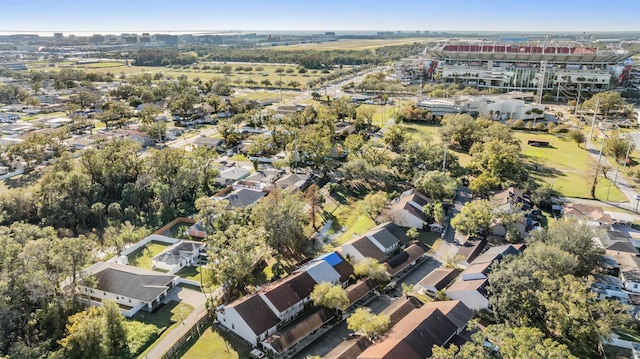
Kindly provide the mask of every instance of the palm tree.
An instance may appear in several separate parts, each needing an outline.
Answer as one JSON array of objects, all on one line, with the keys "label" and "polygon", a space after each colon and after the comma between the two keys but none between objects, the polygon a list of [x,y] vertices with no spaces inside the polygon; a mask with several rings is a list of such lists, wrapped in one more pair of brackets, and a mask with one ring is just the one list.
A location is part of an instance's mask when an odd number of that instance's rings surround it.
[{"label": "palm tree", "polygon": [[403,295],[408,298],[413,292],[414,290],[414,286],[415,285],[411,284],[402,283],[401,286]]}]

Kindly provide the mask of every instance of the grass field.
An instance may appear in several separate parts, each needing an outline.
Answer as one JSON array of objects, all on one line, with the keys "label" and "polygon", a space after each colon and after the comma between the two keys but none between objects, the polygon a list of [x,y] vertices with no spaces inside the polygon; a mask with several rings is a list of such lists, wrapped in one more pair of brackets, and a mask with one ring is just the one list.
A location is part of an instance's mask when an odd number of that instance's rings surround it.
[{"label": "grass field", "polygon": [[139,358],[144,358],[146,353],[157,343],[161,341],[166,335],[178,326],[181,325],[181,320],[187,317],[192,312],[194,308],[188,304],[171,301],[154,313],[140,311],[133,316],[131,320],[153,325],[164,331],[155,342],[139,355]]},{"label": "grass field", "polygon": [[129,264],[140,268],[151,269],[152,262],[152,258],[166,249],[169,245],[162,243],[151,242],[146,246],[139,249],[128,255]]},{"label": "grass field", "polygon": [[220,330],[216,327],[212,325],[204,328],[202,335],[189,345],[185,349],[182,359],[198,359],[205,358],[228,359],[241,359],[248,358],[250,348],[245,344],[236,338]]},{"label": "grass field", "polygon": [[[174,78],[184,75],[190,80],[197,79],[204,81],[219,78],[225,78],[230,81],[233,86],[244,87],[246,81],[250,79],[258,83],[250,86],[260,88],[267,87],[260,82],[268,79],[271,83],[268,89],[280,89],[275,85],[276,81],[284,82],[283,88],[288,88],[290,82],[295,81],[299,83],[298,89],[303,89],[308,81],[318,79],[323,76],[328,76],[332,71],[324,73],[318,70],[309,70],[303,74],[298,73],[298,66],[255,63],[226,63],[233,68],[230,74],[226,75],[220,71],[193,69],[175,69],[168,67],[138,66],[127,66],[122,63],[106,62],[93,64],[81,65],[56,63],[56,67],[48,67],[44,64],[34,65],[30,68],[51,71],[59,71],[64,68],[83,69],[87,71],[99,73],[111,73],[118,77],[146,73],[162,73],[165,77],[170,76]],[[253,67],[253,71],[235,71],[237,66]],[[209,63],[203,62],[199,65],[222,66],[222,63]],[[275,71],[280,67],[286,71],[280,74]],[[294,71],[286,74],[287,70]],[[258,71],[259,67],[263,68]]]},{"label": "grass field", "polygon": [[[537,166],[538,170],[531,170],[530,175],[538,181],[550,184],[565,197],[590,198],[590,189],[593,178],[596,162],[583,147],[579,147],[576,143],[565,137],[542,133],[516,132],[514,136],[522,141],[522,146],[521,158],[530,169]],[[609,201],[616,202],[626,201],[626,197],[614,186],[609,189],[609,180],[599,177],[596,189],[596,199],[607,200],[607,192],[609,192]],[[527,140],[549,141],[549,147],[535,147],[527,144]]]},{"label": "grass field", "polygon": [[[415,37],[417,38],[392,39],[384,40],[386,39],[372,40],[361,39],[349,40],[344,40],[332,42],[301,44],[283,46],[269,47],[269,49],[284,50],[332,50],[336,49],[349,50],[369,50],[387,46],[409,44],[416,42],[427,42],[426,38]],[[429,38],[428,41],[433,41],[433,38]]]}]

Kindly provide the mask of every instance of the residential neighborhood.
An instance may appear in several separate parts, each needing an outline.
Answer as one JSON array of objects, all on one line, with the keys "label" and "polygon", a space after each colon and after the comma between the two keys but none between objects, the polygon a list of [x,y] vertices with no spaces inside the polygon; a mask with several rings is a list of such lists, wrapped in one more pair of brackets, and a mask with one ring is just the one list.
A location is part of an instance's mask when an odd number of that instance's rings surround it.
[{"label": "residential neighborhood", "polygon": [[[181,2],[102,7],[72,1],[54,5],[37,1],[5,5],[0,12],[0,344],[0,358],[295,359],[640,358],[640,48],[637,4],[615,0],[601,12],[592,4],[536,4],[526,1],[505,6],[414,2],[392,12],[389,4],[253,4]],[[535,21],[510,21],[525,13]]]}]

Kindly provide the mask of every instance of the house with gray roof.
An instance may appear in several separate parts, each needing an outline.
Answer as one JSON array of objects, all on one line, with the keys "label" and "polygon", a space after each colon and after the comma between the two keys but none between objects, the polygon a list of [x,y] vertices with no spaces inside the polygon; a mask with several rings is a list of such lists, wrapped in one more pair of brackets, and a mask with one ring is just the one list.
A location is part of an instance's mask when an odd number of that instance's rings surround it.
[{"label": "house with gray roof", "polygon": [[153,311],[167,296],[168,290],[175,286],[178,277],[137,267],[108,262],[98,262],[87,270],[91,280],[86,276],[79,280],[76,289],[80,296],[92,305],[99,305],[106,300],[112,300],[118,304],[123,315],[130,317],[140,310]]},{"label": "house with gray roof", "polygon": [[261,190],[249,188],[239,188],[222,197],[217,198],[223,200],[228,200],[230,208],[244,208],[252,205],[262,198],[268,194]]}]

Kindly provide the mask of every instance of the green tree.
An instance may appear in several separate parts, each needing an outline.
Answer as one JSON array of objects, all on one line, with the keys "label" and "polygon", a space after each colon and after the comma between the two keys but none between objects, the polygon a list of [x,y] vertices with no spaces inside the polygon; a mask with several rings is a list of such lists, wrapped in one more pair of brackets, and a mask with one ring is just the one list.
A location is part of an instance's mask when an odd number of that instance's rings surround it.
[{"label": "green tree", "polygon": [[419,236],[419,233],[417,229],[415,228],[411,228],[407,231],[406,235],[407,237],[410,241],[414,241],[418,240]]},{"label": "green tree", "polygon": [[346,310],[350,303],[346,290],[339,285],[335,285],[328,282],[323,282],[315,285],[313,290],[310,295],[310,297],[315,306],[322,306],[336,311],[337,312]]},{"label": "green tree", "polygon": [[572,140],[578,144],[578,146],[586,141],[586,137],[584,133],[581,131],[576,129],[574,130],[570,130],[568,133],[568,137]]},{"label": "green tree", "polygon": [[425,205],[423,208],[423,212],[429,216],[433,218],[436,223],[443,224],[446,219],[446,213],[441,202],[436,202]]},{"label": "green tree", "polygon": [[131,356],[127,341],[127,334],[125,326],[125,318],[120,312],[119,305],[112,301],[105,301],[103,304],[103,325],[104,337],[103,344],[105,347],[105,358],[118,359],[124,359]]},{"label": "green tree", "polygon": [[470,151],[472,158],[469,167],[472,173],[476,175],[485,174],[499,180],[503,186],[507,186],[521,183],[527,179],[527,172],[522,161],[519,157],[520,150],[519,146],[498,140],[491,140],[490,142],[474,146]]},{"label": "green tree", "polygon": [[442,126],[440,129],[440,134],[443,140],[443,141],[456,144],[464,151],[469,151],[473,144],[479,141],[480,128],[474,119],[469,114],[457,114],[453,115],[445,115],[441,122]]},{"label": "green tree", "polygon": [[314,183],[314,184],[310,185],[305,194],[305,198],[310,208],[310,213],[313,230],[317,230],[316,221],[316,217],[318,213],[321,209],[325,199],[320,190],[318,186]]},{"label": "green tree", "polygon": [[373,258],[368,257],[354,265],[354,273],[357,277],[362,278],[368,278],[375,281],[379,283],[385,283],[389,281],[391,277],[383,264]]},{"label": "green tree", "polygon": [[606,92],[601,92],[593,96],[589,99],[583,103],[584,108],[590,109],[595,111],[597,107],[600,113],[602,113],[605,118],[613,111],[617,111],[623,109],[625,103],[623,98],[621,96],[620,92],[614,91],[604,91]]},{"label": "green tree", "polygon": [[488,229],[492,219],[492,203],[486,200],[473,200],[475,201],[468,202],[462,207],[461,212],[452,218],[451,223],[455,230],[465,235],[472,235],[480,231]]},{"label": "green tree", "polygon": [[265,236],[267,244],[279,253],[293,257],[296,256],[304,251],[307,243],[307,238],[304,232],[304,227],[308,222],[308,217],[304,208],[305,204],[300,194],[295,194],[282,191],[275,191],[257,203],[252,209],[251,213],[251,218],[255,224],[262,226],[265,230]]},{"label": "green tree", "polygon": [[416,178],[413,183],[415,188],[428,196],[433,202],[441,202],[454,199],[457,187],[457,181],[448,174],[448,173],[440,171],[428,171]]},{"label": "green tree", "polygon": [[385,207],[388,201],[386,192],[379,191],[379,192],[370,193],[365,196],[363,200],[359,204],[359,209],[361,213],[365,214],[371,218],[371,219],[375,220]]},{"label": "green tree", "polygon": [[208,235],[205,240],[207,244],[209,260],[208,269],[212,283],[216,285],[223,285],[226,290],[225,295],[232,295],[238,290],[243,290],[247,283],[252,277],[252,272],[254,267],[268,252],[262,232],[249,227],[233,224],[223,231],[220,230]]},{"label": "green tree", "polygon": [[75,359],[88,359],[101,358],[105,357],[105,349],[102,343],[104,339],[101,320],[102,313],[100,308],[96,307],[92,307],[87,311],[81,312],[69,317],[67,328],[68,335],[60,341],[65,357]]},{"label": "green tree", "polygon": [[605,140],[604,147],[604,152],[606,155],[614,158],[616,162],[620,162],[624,160],[628,151],[635,149],[634,142],[629,139],[622,138],[619,136],[611,136]]},{"label": "green tree", "polygon": [[383,140],[387,145],[391,147],[392,150],[397,151],[400,147],[400,146],[404,144],[406,140],[406,131],[405,127],[400,124],[392,124],[386,131],[383,136]]},{"label": "green tree", "polygon": [[347,326],[349,330],[361,334],[371,340],[385,333],[389,327],[391,320],[389,314],[379,314],[377,315],[371,312],[369,308],[358,308],[347,320]]}]

